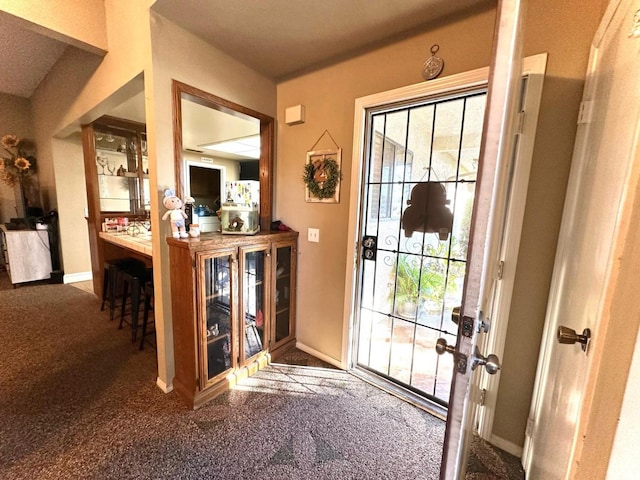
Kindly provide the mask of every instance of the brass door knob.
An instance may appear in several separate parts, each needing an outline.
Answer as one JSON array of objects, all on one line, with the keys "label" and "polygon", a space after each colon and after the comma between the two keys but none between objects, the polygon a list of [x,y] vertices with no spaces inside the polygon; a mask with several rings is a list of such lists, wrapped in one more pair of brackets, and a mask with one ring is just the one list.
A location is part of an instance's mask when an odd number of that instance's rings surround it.
[{"label": "brass door knob", "polygon": [[449,353],[454,354],[455,352],[455,347],[447,344],[447,342],[444,338],[440,338],[438,339],[437,339],[435,348],[438,355],[441,355],[445,353]]},{"label": "brass door knob", "polygon": [[568,327],[563,326],[559,326],[557,332],[557,339],[559,343],[564,344],[571,344],[580,343],[583,351],[586,351],[591,337],[591,333],[589,328],[585,328],[581,334],[579,334],[574,330]]}]

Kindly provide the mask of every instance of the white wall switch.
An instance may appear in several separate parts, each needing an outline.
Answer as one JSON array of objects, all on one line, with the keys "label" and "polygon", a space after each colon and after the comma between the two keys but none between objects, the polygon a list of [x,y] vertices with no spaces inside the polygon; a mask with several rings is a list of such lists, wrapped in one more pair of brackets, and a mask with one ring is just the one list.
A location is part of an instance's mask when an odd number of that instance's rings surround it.
[{"label": "white wall switch", "polygon": [[318,243],[319,241],[319,229],[313,228],[308,228],[308,241],[310,242],[314,242]]}]

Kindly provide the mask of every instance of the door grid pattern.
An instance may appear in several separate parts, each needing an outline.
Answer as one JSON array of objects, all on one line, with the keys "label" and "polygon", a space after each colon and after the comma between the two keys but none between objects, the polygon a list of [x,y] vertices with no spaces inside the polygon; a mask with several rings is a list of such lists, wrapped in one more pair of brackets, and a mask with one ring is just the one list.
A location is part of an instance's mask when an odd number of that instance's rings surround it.
[{"label": "door grid pattern", "polygon": [[361,261],[356,331],[356,365],[446,407],[448,402],[452,372],[451,361],[441,361],[434,349],[436,339],[443,337],[454,345],[457,327],[451,320],[452,309],[461,303],[465,271],[486,96],[486,91],[478,90],[444,98],[428,99],[409,105],[390,106],[367,113],[366,154],[361,217],[362,235],[375,239],[375,255]]}]

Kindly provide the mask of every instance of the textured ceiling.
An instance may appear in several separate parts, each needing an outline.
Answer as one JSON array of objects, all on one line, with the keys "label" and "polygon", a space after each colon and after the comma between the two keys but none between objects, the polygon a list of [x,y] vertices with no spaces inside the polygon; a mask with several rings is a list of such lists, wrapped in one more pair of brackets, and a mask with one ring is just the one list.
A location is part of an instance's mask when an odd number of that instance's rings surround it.
[{"label": "textured ceiling", "polygon": [[63,53],[67,45],[61,42],[20,27],[2,15],[0,15],[0,63],[1,67],[0,74],[0,93],[6,93],[20,97],[29,98],[39,84]]},{"label": "textured ceiling", "polygon": [[[157,0],[153,7],[161,15],[261,73],[277,80],[378,47],[399,37],[417,31],[427,24],[441,20],[448,15],[471,8],[495,5],[495,0],[234,0]],[[64,52],[66,44],[16,25],[9,16],[0,11],[0,92],[29,98],[42,80]],[[138,98],[135,103],[139,111],[141,102]]]},{"label": "textured ceiling", "polygon": [[157,0],[152,9],[168,19],[205,40],[212,45],[271,78],[280,79],[316,66],[379,46],[384,42],[454,13],[479,5],[493,5],[496,1],[486,0],[249,0]]}]

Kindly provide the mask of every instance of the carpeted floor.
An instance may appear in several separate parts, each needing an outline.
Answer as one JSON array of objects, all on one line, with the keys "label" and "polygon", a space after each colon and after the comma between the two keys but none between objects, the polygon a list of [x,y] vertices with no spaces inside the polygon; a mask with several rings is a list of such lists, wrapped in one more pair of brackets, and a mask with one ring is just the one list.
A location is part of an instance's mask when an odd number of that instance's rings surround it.
[{"label": "carpeted floor", "polygon": [[[118,331],[115,322],[109,322],[107,312],[100,312],[96,296],[68,285],[26,285],[14,289],[0,276],[0,479],[59,479],[74,478],[107,479],[202,479],[437,479],[445,423],[345,372],[333,368],[297,349],[233,389],[196,411],[189,411],[176,393],[164,394],[155,386],[156,367],[155,350],[148,348],[141,352],[130,342],[127,330]],[[473,479],[523,478],[502,476],[502,472],[483,465],[471,473]]]},{"label": "carpeted floor", "polygon": [[120,478],[349,479],[437,479],[444,423],[343,371],[287,365],[272,365],[195,412],[187,409],[175,393],[164,395],[155,385],[155,350],[139,351],[100,308],[96,297],[67,285],[42,285],[0,290],[0,413],[0,479]]}]

